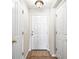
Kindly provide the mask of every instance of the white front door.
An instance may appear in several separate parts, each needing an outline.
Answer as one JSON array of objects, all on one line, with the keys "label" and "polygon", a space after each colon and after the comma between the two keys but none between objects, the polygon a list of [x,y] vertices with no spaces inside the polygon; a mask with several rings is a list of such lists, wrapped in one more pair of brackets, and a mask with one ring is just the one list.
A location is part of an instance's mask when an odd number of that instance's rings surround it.
[{"label": "white front door", "polygon": [[48,25],[47,16],[32,16],[32,30],[31,41],[32,45],[31,43],[32,49],[48,49]]}]

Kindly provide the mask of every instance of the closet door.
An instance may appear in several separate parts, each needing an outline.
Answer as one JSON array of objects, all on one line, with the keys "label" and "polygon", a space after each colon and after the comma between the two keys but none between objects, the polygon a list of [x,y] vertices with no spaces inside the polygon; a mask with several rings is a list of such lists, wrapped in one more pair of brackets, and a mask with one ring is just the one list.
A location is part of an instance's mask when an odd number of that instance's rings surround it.
[{"label": "closet door", "polygon": [[56,36],[56,45],[57,51],[56,52],[58,59],[67,59],[67,25],[66,12],[66,3],[63,3],[62,5],[57,11],[56,26],[56,33],[57,31]]},{"label": "closet door", "polygon": [[12,10],[12,38],[13,36],[12,41],[12,59],[24,59],[23,52],[23,48],[24,42],[23,44],[24,37],[23,30],[24,32],[24,28],[23,24],[24,26],[23,21],[24,20],[22,14],[22,9],[18,2],[14,4],[16,5],[15,6]]}]

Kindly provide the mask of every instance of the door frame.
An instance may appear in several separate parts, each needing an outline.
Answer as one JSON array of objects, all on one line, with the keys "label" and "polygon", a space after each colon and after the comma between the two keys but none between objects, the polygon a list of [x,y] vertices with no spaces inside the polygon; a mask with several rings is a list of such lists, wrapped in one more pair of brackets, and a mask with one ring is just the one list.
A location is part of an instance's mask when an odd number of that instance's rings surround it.
[{"label": "door frame", "polygon": [[[30,31],[30,35],[29,46],[29,51],[33,50],[32,49],[32,39],[31,41],[32,35],[32,17],[34,16],[38,16],[36,15],[30,15],[29,18],[29,23]],[[46,50],[50,51],[49,46],[49,23],[48,19],[49,21],[49,16],[47,16],[47,18],[48,24],[47,22],[48,26],[48,49]]]}]

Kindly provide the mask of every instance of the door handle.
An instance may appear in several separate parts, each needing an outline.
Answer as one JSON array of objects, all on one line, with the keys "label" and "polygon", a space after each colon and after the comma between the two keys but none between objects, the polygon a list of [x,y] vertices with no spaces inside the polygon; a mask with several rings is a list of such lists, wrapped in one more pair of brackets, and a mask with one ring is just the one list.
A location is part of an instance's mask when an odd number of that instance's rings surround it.
[{"label": "door handle", "polygon": [[15,39],[14,41],[13,39],[12,43],[16,43]]},{"label": "door handle", "polygon": [[12,43],[16,43],[17,42],[16,37],[12,37]]}]

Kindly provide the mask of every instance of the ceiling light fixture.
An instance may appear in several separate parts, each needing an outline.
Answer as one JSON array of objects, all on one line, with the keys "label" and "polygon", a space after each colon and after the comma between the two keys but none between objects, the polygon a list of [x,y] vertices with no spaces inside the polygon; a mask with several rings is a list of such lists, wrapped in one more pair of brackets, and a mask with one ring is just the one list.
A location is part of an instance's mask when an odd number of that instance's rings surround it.
[{"label": "ceiling light fixture", "polygon": [[36,7],[41,8],[44,4],[45,3],[41,0],[37,0],[35,3]]}]

